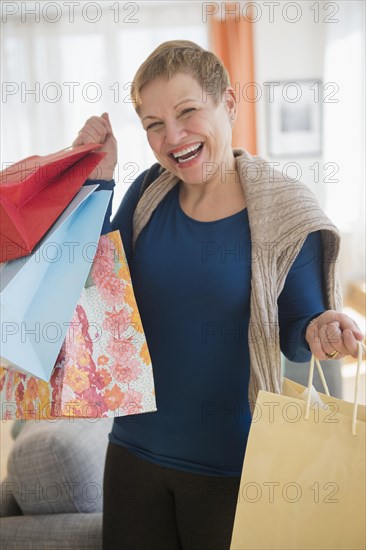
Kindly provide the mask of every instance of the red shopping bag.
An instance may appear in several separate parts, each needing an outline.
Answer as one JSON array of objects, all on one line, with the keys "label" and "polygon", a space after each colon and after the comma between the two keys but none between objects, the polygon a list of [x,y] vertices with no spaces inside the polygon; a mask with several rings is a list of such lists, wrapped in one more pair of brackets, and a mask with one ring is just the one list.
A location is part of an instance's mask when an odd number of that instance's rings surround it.
[{"label": "red shopping bag", "polygon": [[35,246],[71,201],[90,174],[106,154],[104,152],[90,152],[101,145],[94,143],[60,151],[56,153],[44,156],[32,156],[10,166],[0,173],[0,263],[16,258],[30,254]]}]

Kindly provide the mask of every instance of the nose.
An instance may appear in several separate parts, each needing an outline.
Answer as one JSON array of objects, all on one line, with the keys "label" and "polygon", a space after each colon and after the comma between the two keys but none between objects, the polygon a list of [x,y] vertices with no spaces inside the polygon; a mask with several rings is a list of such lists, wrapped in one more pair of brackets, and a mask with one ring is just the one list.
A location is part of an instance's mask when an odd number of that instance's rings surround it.
[{"label": "nose", "polygon": [[182,121],[172,119],[165,122],[165,140],[168,145],[175,145],[179,144],[182,139],[187,135],[187,132]]}]

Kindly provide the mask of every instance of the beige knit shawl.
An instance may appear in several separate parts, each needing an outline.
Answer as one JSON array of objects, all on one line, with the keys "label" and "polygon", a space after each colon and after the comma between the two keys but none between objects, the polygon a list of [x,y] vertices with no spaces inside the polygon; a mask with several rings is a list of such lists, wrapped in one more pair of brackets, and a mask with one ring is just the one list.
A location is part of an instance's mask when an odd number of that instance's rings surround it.
[{"label": "beige knit shawl", "polygon": [[[277,393],[281,393],[281,364],[277,300],[282,290],[289,270],[309,233],[321,230],[323,253],[324,290],[326,294],[326,308],[340,310],[342,299],[337,270],[340,242],[340,235],[338,230],[323,212],[310,189],[300,182],[284,178],[281,172],[275,170],[261,157],[253,157],[243,149],[233,149],[238,172],[245,196],[252,242],[250,319],[248,336],[250,360],[249,402],[253,413],[257,392],[261,389]],[[133,220],[133,244],[134,246],[140,233],[149,221],[152,214],[166,194],[179,182],[178,178],[165,170],[145,191],[136,208]]]}]

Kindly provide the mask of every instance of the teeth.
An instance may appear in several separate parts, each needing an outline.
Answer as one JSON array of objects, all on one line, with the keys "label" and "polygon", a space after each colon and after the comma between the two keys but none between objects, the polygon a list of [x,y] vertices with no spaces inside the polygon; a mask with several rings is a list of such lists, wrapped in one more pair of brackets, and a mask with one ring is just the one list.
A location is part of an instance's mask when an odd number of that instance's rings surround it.
[{"label": "teeth", "polygon": [[196,151],[201,145],[201,143],[197,144],[199,145],[195,145],[182,150],[176,153],[173,153],[174,158],[179,158],[179,157],[189,153],[192,152]]},{"label": "teeth", "polygon": [[199,154],[199,150],[198,152],[189,157],[190,158],[184,159],[177,159],[177,162],[180,164],[190,161],[197,157]]}]

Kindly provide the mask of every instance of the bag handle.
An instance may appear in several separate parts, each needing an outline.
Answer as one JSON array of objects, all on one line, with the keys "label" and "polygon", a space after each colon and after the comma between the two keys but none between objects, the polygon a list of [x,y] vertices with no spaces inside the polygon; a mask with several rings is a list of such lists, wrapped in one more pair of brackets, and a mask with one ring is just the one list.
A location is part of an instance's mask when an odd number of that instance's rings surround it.
[{"label": "bag handle", "polygon": [[[357,408],[358,410],[358,392],[361,369],[362,358],[363,352],[366,352],[366,345],[359,341],[357,343],[358,348],[357,363],[354,397],[354,403],[352,419],[352,435],[356,436]],[[329,392],[321,365],[318,359],[313,354],[311,358],[310,365],[308,383],[308,392],[306,401],[305,416],[306,421],[309,417],[310,410],[311,390],[313,381],[314,371],[314,363],[316,364],[324,389],[327,396],[330,396]]]}]

